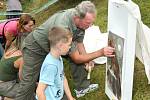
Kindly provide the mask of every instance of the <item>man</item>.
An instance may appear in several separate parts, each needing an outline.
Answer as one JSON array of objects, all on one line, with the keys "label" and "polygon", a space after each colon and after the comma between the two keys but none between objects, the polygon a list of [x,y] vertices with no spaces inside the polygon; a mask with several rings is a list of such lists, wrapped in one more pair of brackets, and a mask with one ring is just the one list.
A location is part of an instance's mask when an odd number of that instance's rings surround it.
[{"label": "man", "polygon": [[[66,10],[61,11],[57,13],[52,16],[43,24],[37,28],[29,35],[27,37],[24,42],[23,47],[23,53],[24,65],[22,73],[22,78],[23,78],[19,84],[19,88],[17,88],[17,93],[15,97],[15,100],[34,100],[34,93],[37,79],[38,79],[39,74],[42,63],[44,60],[50,49],[48,39],[48,30],[55,26],[61,26],[70,30],[73,35],[73,41],[72,46],[67,58],[69,58],[71,65],[73,76],[73,77],[76,87],[77,92],[75,93],[85,90],[91,86],[89,80],[86,79],[87,73],[84,67],[85,63],[89,63],[92,60],[103,55],[111,57],[113,52],[114,52],[114,48],[108,47],[106,47],[102,49],[92,53],[87,54],[84,47],[82,42],[84,37],[84,30],[88,28],[88,27],[92,25],[96,17],[96,10],[94,4],[89,1],[82,1],[81,3],[74,8]],[[8,96],[13,94],[15,89],[13,87],[12,90],[2,95]],[[14,87],[16,88],[16,84]],[[1,86],[0,89],[1,91]],[[11,88],[10,86],[9,89]]]}]

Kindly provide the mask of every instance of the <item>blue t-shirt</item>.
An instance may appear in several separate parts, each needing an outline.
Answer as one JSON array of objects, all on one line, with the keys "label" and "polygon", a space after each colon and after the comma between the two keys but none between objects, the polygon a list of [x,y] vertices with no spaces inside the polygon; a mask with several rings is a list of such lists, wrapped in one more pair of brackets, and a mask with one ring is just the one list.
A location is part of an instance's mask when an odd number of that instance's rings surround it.
[{"label": "blue t-shirt", "polygon": [[42,65],[42,67],[40,73],[40,78],[39,82],[43,83],[48,85],[45,91],[46,99],[47,100],[61,100],[63,96],[64,90],[63,85],[64,77],[63,62],[61,57],[58,59],[55,58],[49,53],[46,57]]}]

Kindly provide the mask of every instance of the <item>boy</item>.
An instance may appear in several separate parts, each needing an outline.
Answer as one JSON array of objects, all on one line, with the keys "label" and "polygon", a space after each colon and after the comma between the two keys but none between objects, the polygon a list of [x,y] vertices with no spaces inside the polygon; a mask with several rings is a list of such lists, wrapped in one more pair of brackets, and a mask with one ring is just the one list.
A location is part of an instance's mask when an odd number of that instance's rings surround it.
[{"label": "boy", "polygon": [[69,50],[72,40],[72,34],[67,30],[60,27],[55,27],[50,30],[49,35],[50,48],[50,52],[46,57],[42,65],[42,67],[40,73],[40,78],[38,86],[36,91],[38,99],[39,100],[61,100],[63,96],[63,95],[64,90],[67,96],[68,100],[74,100],[74,99],[71,94],[66,77],[64,76],[63,63],[61,56],[62,55],[66,55],[66,54]]}]

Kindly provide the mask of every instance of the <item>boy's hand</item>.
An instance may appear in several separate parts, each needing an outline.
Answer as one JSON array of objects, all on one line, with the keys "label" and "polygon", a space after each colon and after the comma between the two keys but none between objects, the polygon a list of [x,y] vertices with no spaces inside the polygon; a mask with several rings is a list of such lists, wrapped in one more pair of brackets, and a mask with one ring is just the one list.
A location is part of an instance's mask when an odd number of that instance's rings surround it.
[{"label": "boy's hand", "polygon": [[77,100],[75,98],[71,97],[71,98],[67,100]]}]

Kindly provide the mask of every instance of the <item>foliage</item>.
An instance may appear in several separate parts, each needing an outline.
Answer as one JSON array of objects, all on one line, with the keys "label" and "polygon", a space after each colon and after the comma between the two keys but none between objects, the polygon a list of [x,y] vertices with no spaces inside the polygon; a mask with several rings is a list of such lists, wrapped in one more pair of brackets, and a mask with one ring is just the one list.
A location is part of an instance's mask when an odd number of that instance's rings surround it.
[{"label": "foliage", "polygon": [[[135,71],[134,76],[133,95],[133,100],[149,100],[150,96],[149,90],[150,92],[150,87],[147,83],[147,79],[145,73],[144,67],[143,64],[141,64],[139,60],[136,59],[135,62]],[[93,70],[92,75],[92,80],[90,80],[94,83],[98,83],[100,87],[98,90],[83,97],[78,99],[79,100],[108,100],[107,96],[105,94],[105,65],[97,65],[95,69]],[[60,10],[69,8],[73,7],[81,1],[83,0],[58,0],[60,1],[51,6],[43,12],[40,13],[35,16],[37,24],[38,25],[40,25],[42,23],[50,16],[54,13]],[[97,18],[95,22],[95,24],[99,26],[102,32],[106,32],[107,30],[107,11],[108,1],[106,0],[93,0],[91,1],[95,3],[97,10]],[[140,8],[143,22],[150,27],[150,17],[149,19],[150,13],[150,1],[148,0],[134,0],[139,6]],[[67,61],[65,61],[65,72],[67,77],[72,91],[73,91],[74,86],[70,70],[70,67]],[[42,18],[41,16],[42,14]]]}]

